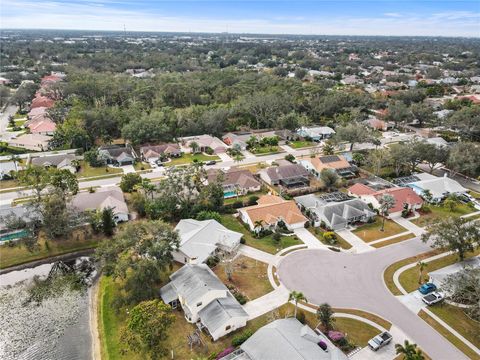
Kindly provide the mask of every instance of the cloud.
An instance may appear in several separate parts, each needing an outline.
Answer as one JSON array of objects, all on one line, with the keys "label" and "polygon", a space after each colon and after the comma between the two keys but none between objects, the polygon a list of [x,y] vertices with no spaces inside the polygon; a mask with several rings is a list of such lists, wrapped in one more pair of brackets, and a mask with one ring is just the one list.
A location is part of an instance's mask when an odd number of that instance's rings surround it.
[{"label": "cloud", "polygon": [[392,12],[388,13],[384,13],[384,16],[397,18],[401,18],[403,16],[399,13],[395,13]]}]

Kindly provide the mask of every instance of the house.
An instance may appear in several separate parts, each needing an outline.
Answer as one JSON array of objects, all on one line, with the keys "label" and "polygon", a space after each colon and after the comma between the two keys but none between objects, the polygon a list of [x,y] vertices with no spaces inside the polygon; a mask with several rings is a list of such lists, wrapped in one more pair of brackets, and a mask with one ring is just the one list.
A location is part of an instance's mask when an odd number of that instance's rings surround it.
[{"label": "house", "polygon": [[32,158],[31,164],[35,166],[40,166],[48,168],[49,167],[53,167],[62,170],[67,170],[73,173],[77,173],[77,167],[72,163],[76,158],[74,154],[61,154],[59,155],[52,155]]},{"label": "house", "polygon": [[185,147],[190,148],[192,143],[195,142],[198,146],[198,152],[204,152],[209,151],[206,149],[212,149],[215,154],[222,153],[226,152],[227,146],[226,144],[216,137],[208,135],[201,135],[197,136],[193,136],[181,138],[182,143]]},{"label": "house", "polygon": [[157,145],[147,146],[142,146],[140,149],[140,153],[142,160],[147,161],[152,161],[161,160],[167,158],[176,158],[181,156],[182,154],[181,150],[178,144],[172,143]]},{"label": "house", "polygon": [[32,101],[30,107],[32,109],[40,107],[44,107],[49,108],[54,106],[55,101],[45,96],[39,95],[37,95]]},{"label": "house", "polygon": [[[291,317],[292,318],[278,319],[267,324],[259,329],[240,346],[240,351],[238,351],[238,360],[327,360],[346,360],[347,356],[342,353],[341,350],[335,347],[326,336],[319,332],[313,331],[308,325],[304,325],[295,318]],[[327,350],[323,350],[318,344],[322,342],[327,346]],[[234,359],[227,356],[228,360]]]},{"label": "house", "polygon": [[317,157],[299,160],[299,163],[315,176],[319,177],[322,170],[327,169],[335,170],[339,176],[346,177],[354,177],[358,171],[358,169],[350,164],[343,155],[327,155],[325,156],[317,156]]},{"label": "house", "polygon": [[209,169],[207,172],[207,179],[208,183],[216,182],[219,177],[223,178],[222,183],[225,198],[231,198],[240,195],[244,195],[248,193],[260,191],[262,185],[249,170],[236,168],[232,168],[226,171],[214,169]]},{"label": "house", "polygon": [[359,222],[367,222],[374,218],[376,214],[372,211],[366,203],[358,199],[354,199],[338,202],[328,202],[313,194],[295,197],[295,201],[304,211],[308,211],[313,221],[313,226],[320,226],[323,222],[326,227],[335,230],[344,229],[347,225]]},{"label": "house", "polygon": [[238,148],[238,150],[243,151],[247,149],[247,142],[249,138],[254,135],[250,132],[236,133],[231,132],[226,134],[222,137],[223,142],[233,148]]},{"label": "house", "polygon": [[252,231],[259,231],[262,229],[271,229],[276,227],[279,223],[283,223],[290,230],[303,227],[308,220],[301,212],[294,201],[285,200],[278,196],[270,195],[264,195],[257,200],[258,205],[237,209],[241,220],[249,226]]},{"label": "house", "polygon": [[114,215],[114,219],[117,223],[127,221],[129,220],[129,212],[123,193],[120,188],[114,186],[101,188],[92,193],[88,192],[80,192],[73,197],[71,204],[72,207],[82,212],[91,211],[102,211],[107,208],[112,208]]},{"label": "house", "polygon": [[37,116],[34,120],[30,120],[26,126],[24,126],[30,129],[30,133],[35,134],[48,135],[52,135],[55,133],[56,127],[56,123],[49,119],[44,117]]},{"label": "house", "polygon": [[296,164],[289,164],[287,165],[282,165],[261,170],[259,173],[261,178],[267,183],[271,185],[278,185],[283,186],[287,188],[308,187],[310,183],[308,171],[302,165]]},{"label": "house", "polygon": [[[248,315],[243,308],[233,296],[227,288],[217,277],[207,265],[203,264],[194,265],[190,264],[186,264],[170,276],[170,282],[160,289],[160,295],[163,301],[167,304],[171,304],[174,309],[179,303],[185,314],[185,318],[188,322],[196,324],[201,329],[206,329],[214,341],[229,333],[245,326],[248,319]],[[176,334],[182,336],[185,334]]]},{"label": "house", "polygon": [[297,130],[297,134],[300,136],[304,138],[310,138],[314,141],[318,141],[329,138],[335,134],[335,132],[332,128],[325,126],[320,126],[318,127],[301,127],[301,128]]},{"label": "house", "polygon": [[295,133],[290,130],[286,129],[281,129],[283,130],[276,130],[274,133],[275,136],[284,141],[289,141],[297,139],[299,136]]},{"label": "house", "polygon": [[438,147],[442,148],[448,146],[448,142],[444,139],[441,137],[434,137],[430,138],[427,138],[426,141],[427,143],[435,145],[437,147]]},{"label": "house", "polygon": [[215,220],[208,220],[200,221],[192,219],[182,219],[175,228],[179,235],[180,239],[180,244],[179,249],[173,252],[173,259],[181,263],[199,264],[204,262],[218,251],[233,252],[239,245],[243,234],[229,230]]},{"label": "house", "polygon": [[12,173],[18,172],[17,171],[21,168],[19,167],[17,162],[11,161],[7,161],[3,162],[0,162],[0,180],[8,179],[12,178]]},{"label": "house", "polygon": [[105,159],[108,164],[112,164],[116,166],[132,165],[135,160],[135,156],[131,147],[126,145],[125,146],[113,145],[109,145],[107,146],[103,146],[99,148],[99,156]]},{"label": "house", "polygon": [[431,178],[430,176],[424,177],[423,176],[424,180],[415,181],[406,185],[411,188],[419,195],[425,197],[425,192],[428,191],[430,192],[432,198],[431,202],[439,202],[449,195],[452,194],[459,195],[464,194],[468,191],[456,181],[446,176],[442,177],[435,177]]},{"label": "house", "polygon": [[52,137],[40,134],[25,134],[15,138],[11,139],[7,142],[10,146],[22,148],[29,150],[36,151],[45,151],[49,149],[49,142]]},{"label": "house", "polygon": [[367,125],[368,126],[376,130],[385,131],[392,130],[394,127],[394,123],[378,119],[379,118],[370,118],[365,121]]},{"label": "house", "polygon": [[423,199],[409,187],[395,187],[378,191],[358,182],[348,189],[348,194],[362,199],[366,203],[372,204],[375,209],[381,209],[380,199],[385,194],[391,195],[396,200],[393,208],[389,209],[389,218],[394,218],[402,215],[402,211],[406,209],[411,210],[419,210],[423,204]]},{"label": "house", "polygon": [[31,109],[27,115],[27,116],[29,119],[33,119],[38,116],[45,116],[46,113],[48,109],[47,107],[37,107],[32,109]]}]

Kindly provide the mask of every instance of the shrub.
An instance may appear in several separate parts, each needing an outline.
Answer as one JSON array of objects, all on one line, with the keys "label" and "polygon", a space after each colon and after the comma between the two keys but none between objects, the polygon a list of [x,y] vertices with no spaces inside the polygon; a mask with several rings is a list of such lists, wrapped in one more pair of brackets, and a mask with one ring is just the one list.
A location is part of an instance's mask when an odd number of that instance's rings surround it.
[{"label": "shrub", "polygon": [[210,256],[206,261],[207,266],[211,268],[215,267],[219,262],[219,258],[216,256]]},{"label": "shrub", "polygon": [[331,340],[335,342],[339,342],[344,339],[344,335],[342,332],[333,330],[329,330],[331,331],[328,331],[327,335]]},{"label": "shrub", "polygon": [[231,346],[221,352],[216,356],[216,360],[218,360],[226,356],[231,353],[235,350],[235,347]]},{"label": "shrub", "polygon": [[295,159],[295,156],[291,155],[293,154],[289,154],[285,156],[285,160],[286,160],[293,163]]},{"label": "shrub", "polygon": [[330,244],[335,244],[337,242],[336,238],[336,234],[333,232],[329,232],[331,231],[323,233],[323,238]]},{"label": "shrub", "polygon": [[243,236],[240,240],[241,245],[242,244],[245,244],[246,242],[245,238]]},{"label": "shrub", "polygon": [[214,150],[212,148],[208,147],[205,149],[205,153],[209,155],[213,155],[214,154]]},{"label": "shrub", "polygon": [[298,311],[296,317],[297,320],[303,324],[307,323],[306,322],[306,317],[304,312],[302,311]]},{"label": "shrub", "polygon": [[273,240],[278,243],[279,241],[280,243],[281,237],[280,233],[275,232],[272,237]]},{"label": "shrub", "polygon": [[232,346],[239,346],[245,342],[248,338],[252,336],[253,333],[250,329],[246,330],[242,333],[236,336],[232,339]]},{"label": "shrub", "polygon": [[243,202],[239,200],[235,201],[232,205],[233,208],[236,209],[243,207]]},{"label": "shrub", "polygon": [[248,198],[248,206],[256,205],[257,203],[257,199],[258,201],[259,197],[255,195],[253,195]]},{"label": "shrub", "polygon": [[240,292],[236,292],[233,294],[236,300],[242,305],[243,305],[247,302],[247,298],[241,293]]}]

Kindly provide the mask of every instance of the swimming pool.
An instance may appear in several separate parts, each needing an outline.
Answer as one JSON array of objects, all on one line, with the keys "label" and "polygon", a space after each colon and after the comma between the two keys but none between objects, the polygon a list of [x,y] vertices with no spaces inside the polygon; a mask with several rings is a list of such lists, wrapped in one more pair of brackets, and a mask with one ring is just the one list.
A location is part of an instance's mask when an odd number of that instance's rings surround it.
[{"label": "swimming pool", "polygon": [[237,195],[235,191],[227,191],[225,192],[224,193],[224,198],[228,198],[235,197]]},{"label": "swimming pool", "polygon": [[0,243],[6,241],[17,240],[21,238],[25,237],[28,235],[28,231],[26,229],[22,229],[22,230],[6,234],[0,235]]}]

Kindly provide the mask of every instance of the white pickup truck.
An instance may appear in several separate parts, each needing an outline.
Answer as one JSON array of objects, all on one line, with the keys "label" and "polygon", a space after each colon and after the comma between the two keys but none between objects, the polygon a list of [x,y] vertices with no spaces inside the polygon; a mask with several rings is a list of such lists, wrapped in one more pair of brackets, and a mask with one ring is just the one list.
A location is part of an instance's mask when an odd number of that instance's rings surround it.
[{"label": "white pickup truck", "polygon": [[438,292],[433,292],[427,295],[422,298],[423,302],[428,305],[432,305],[442,301],[444,299],[444,295],[442,293]]},{"label": "white pickup truck", "polygon": [[392,339],[392,335],[389,332],[385,331],[368,341],[368,345],[374,352],[390,343]]}]

